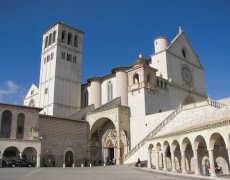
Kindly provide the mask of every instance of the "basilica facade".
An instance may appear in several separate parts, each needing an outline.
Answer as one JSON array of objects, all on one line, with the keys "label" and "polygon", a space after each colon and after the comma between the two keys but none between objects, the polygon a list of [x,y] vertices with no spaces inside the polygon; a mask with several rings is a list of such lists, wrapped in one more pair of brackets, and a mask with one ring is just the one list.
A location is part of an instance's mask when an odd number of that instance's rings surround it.
[{"label": "basilica facade", "polygon": [[[48,29],[43,35],[39,85],[32,84],[24,100],[24,108],[37,110],[38,118],[36,128],[38,135],[33,140],[41,139],[36,161],[43,166],[85,166],[87,162],[95,165],[99,162],[107,164],[133,164],[139,157],[150,168],[154,168],[158,170],[196,174],[197,175],[204,174],[204,166],[209,163],[209,172],[213,177],[217,174],[214,164],[218,164],[224,174],[229,174],[230,152],[230,99],[215,101],[206,96],[204,69],[199,58],[192,47],[184,31],[180,27],[177,35],[170,43],[166,37],[159,37],[154,40],[154,53],[147,58],[140,52],[132,65],[126,67],[122,66],[113,68],[110,73],[100,77],[91,77],[85,84],[81,84],[82,43],[84,32],[59,22]],[[8,127],[5,122],[3,114],[0,127]],[[3,156],[6,148],[2,148]],[[13,134],[10,138],[17,139]],[[0,130],[4,133],[4,128]]]}]

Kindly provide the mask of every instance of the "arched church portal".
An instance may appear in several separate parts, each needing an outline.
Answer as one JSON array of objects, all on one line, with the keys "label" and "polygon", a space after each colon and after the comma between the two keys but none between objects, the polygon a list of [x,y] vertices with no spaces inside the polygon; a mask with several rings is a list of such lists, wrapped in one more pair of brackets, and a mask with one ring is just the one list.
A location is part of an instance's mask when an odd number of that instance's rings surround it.
[{"label": "arched church portal", "polygon": [[[127,147],[127,137],[125,132],[121,131],[118,133],[116,128],[113,122],[109,119],[105,118],[101,118],[95,123],[91,129],[91,138],[90,153],[90,157],[94,164],[98,164],[98,163],[100,159],[103,163],[110,164],[117,164],[119,159],[119,163],[122,163],[122,160],[128,150]],[[118,139],[120,139],[120,143],[118,143]],[[119,138],[118,136],[119,133]]]}]

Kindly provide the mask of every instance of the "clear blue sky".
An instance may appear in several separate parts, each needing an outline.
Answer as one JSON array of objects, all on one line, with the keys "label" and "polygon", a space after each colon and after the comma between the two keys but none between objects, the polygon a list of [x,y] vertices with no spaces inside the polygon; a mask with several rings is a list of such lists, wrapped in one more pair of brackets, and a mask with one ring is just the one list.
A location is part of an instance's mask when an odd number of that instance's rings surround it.
[{"label": "clear blue sky", "polygon": [[82,73],[82,82],[93,76],[100,76],[109,73],[113,67],[131,65],[134,61],[141,50],[147,58],[153,53],[153,39],[158,36],[166,36],[171,41],[174,36],[178,33],[178,27],[181,26],[189,38],[204,67],[205,71],[207,94],[214,99],[220,99],[230,96],[230,60],[229,56],[230,42],[230,0],[111,0],[33,0],[1,0],[0,9],[0,18],[1,22],[0,29],[0,60],[1,64],[0,79],[0,102],[17,103],[21,103],[26,92],[32,83],[38,84],[39,78],[40,60],[42,33],[49,27],[58,21],[62,21],[85,32],[84,36]]}]

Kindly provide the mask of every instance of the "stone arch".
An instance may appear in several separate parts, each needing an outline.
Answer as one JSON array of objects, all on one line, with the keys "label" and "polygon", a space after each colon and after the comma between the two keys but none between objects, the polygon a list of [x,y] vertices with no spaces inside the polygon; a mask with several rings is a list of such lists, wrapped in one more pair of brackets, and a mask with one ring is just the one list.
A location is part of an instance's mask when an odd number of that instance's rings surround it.
[{"label": "stone arch", "polygon": [[156,147],[157,158],[156,159],[156,169],[160,169],[163,168],[163,157],[162,150],[162,146],[160,142],[157,142]]},{"label": "stone arch", "polygon": [[229,166],[229,161],[228,152],[226,148],[226,141],[225,143],[224,139],[221,134],[215,132],[210,136],[209,145],[210,150],[214,150],[213,151],[214,164],[217,164],[218,167],[221,167],[224,174],[228,174],[229,172],[230,164]]},{"label": "stone arch", "polygon": [[198,165],[197,169],[200,171],[195,173],[200,173],[202,169],[203,165],[205,165],[205,161],[202,159],[205,159],[205,157],[208,157],[208,153],[206,140],[205,139],[202,135],[199,135],[195,138],[194,143],[194,151],[197,151],[194,153],[197,153],[197,159],[198,163],[197,165]]},{"label": "stone arch", "polygon": [[[182,166],[183,165],[185,166],[181,168],[183,168],[183,173],[185,173],[187,171],[192,171],[194,169],[193,158],[194,157],[192,145],[190,139],[187,137],[185,137],[182,142],[182,152],[183,154],[184,152],[184,156],[182,153]],[[183,155],[184,157],[186,159],[183,159]]]},{"label": "stone arch", "polygon": [[154,147],[153,144],[149,144],[148,149],[148,168],[151,168],[152,166],[152,151]]},{"label": "stone arch", "polygon": [[[164,170],[171,169],[171,151],[170,146],[168,141],[164,141],[163,146],[163,155],[165,155],[165,160],[164,164],[165,162],[164,167],[165,165]],[[164,159],[163,160],[164,162]]]},{"label": "stone arch", "polygon": [[0,138],[10,138],[11,132],[12,115],[12,112],[8,110],[4,110],[6,111],[3,111],[1,119],[1,127]]},{"label": "stone arch", "polygon": [[161,145],[159,141],[156,145],[156,151],[161,151],[162,149],[161,150]]},{"label": "stone arch", "polygon": [[26,160],[27,161],[36,163],[36,159],[37,151],[34,147],[27,147],[23,150],[22,154],[22,158]]},{"label": "stone arch", "polygon": [[226,146],[226,144],[221,134],[220,134],[216,132],[214,133],[210,136],[209,145],[209,149],[213,149],[214,147],[214,145],[219,138],[221,138],[222,139],[225,146]]},{"label": "stone arch", "polygon": [[171,148],[172,146],[171,150],[172,148],[171,153],[173,158],[173,154],[174,155],[175,171],[177,171],[181,170],[181,156],[180,145],[178,141],[176,140],[175,139],[172,143]]},{"label": "stone arch", "polygon": [[13,160],[17,161],[16,160],[20,157],[20,152],[18,148],[19,147],[12,146],[8,146],[10,147],[7,147],[4,149],[3,154],[2,163],[3,167],[7,166],[7,162]]},{"label": "stone arch", "polygon": [[[91,144],[90,149],[90,159],[93,161],[97,162],[100,160],[107,163],[111,162],[115,158],[118,148],[116,148],[117,134],[117,130],[114,123],[111,119],[103,117],[94,122],[94,123],[91,127],[90,140]],[[108,141],[111,142],[112,146],[108,146]]]},{"label": "stone arch", "polygon": [[65,148],[64,152],[63,150],[64,163],[66,167],[70,167],[74,166],[75,162],[75,156],[76,158],[75,153],[75,152],[73,148],[71,147],[67,147],[68,148]]}]

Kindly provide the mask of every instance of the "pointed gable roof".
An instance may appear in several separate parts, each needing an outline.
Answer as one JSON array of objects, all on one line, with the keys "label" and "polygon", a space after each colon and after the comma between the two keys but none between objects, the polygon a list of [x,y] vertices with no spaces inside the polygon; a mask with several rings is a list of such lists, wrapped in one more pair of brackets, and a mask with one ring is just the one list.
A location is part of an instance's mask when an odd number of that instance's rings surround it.
[{"label": "pointed gable roof", "polygon": [[[26,99],[37,94],[38,92],[39,94],[39,88],[34,84],[32,84],[29,89],[25,97],[25,99]],[[34,90],[34,94],[32,95],[31,96],[31,91]]]},{"label": "pointed gable roof", "polygon": [[203,69],[203,67],[199,59],[199,58],[195,52],[195,51],[192,46],[187,36],[184,31],[180,29],[178,34],[176,36],[171,42],[169,46],[167,48],[168,52],[170,52],[174,54],[178,55],[182,58],[184,58],[182,53],[182,49],[185,49],[188,56],[188,57],[184,59],[188,59],[188,62],[197,66]]}]

